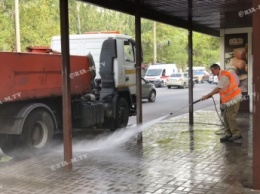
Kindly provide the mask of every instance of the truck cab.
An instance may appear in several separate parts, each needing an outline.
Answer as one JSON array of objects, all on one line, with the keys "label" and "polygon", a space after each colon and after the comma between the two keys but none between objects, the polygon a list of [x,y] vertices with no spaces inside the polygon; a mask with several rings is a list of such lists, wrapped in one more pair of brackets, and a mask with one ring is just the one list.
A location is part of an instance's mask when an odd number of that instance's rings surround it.
[{"label": "truck cab", "polygon": [[[94,88],[97,98],[101,101],[105,101],[107,102],[112,100],[114,102],[108,103],[107,107],[111,107],[111,109],[116,109],[117,105],[114,104],[119,101],[127,101],[122,104],[128,103],[127,104],[129,112],[124,115],[129,115],[120,117],[126,121],[121,121],[121,124],[118,123],[114,128],[122,127],[127,124],[128,120],[128,116],[133,116],[136,115],[136,71],[135,67],[136,63],[136,52],[134,39],[127,35],[121,34],[117,31],[110,31],[106,32],[89,32],[82,34],[69,35],[70,55],[84,56],[91,55],[93,58],[95,74],[94,82],[95,88]],[[61,40],[60,36],[54,36],[51,40],[51,49],[57,52],[61,52]],[[108,112],[121,112],[115,110],[113,111],[105,111]],[[93,71],[93,69],[89,71]]]},{"label": "truck cab", "polygon": [[[121,34],[117,31],[113,32],[109,32],[90,33],[70,35],[69,37],[70,51],[70,55],[87,56],[88,54],[92,54],[95,65],[96,73],[95,80],[97,83],[101,81],[100,69],[106,65],[104,61],[100,61],[101,49],[103,42],[108,39],[115,41],[114,45],[115,51],[115,55],[113,59],[113,68],[114,74],[115,88],[119,89],[122,88],[129,88],[131,94],[136,94],[136,78],[135,67],[136,61],[135,52],[135,42],[131,37],[127,35]],[[61,52],[61,41],[60,36],[54,36],[51,40],[51,50]]]}]

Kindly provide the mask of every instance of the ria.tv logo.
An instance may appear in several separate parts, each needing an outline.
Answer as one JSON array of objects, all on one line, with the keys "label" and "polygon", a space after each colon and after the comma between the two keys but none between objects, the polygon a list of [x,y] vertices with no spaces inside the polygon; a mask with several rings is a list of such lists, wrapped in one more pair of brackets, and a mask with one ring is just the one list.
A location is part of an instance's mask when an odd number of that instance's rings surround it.
[{"label": "ria.tv logo", "polygon": [[244,16],[252,14],[257,11],[260,10],[260,5],[256,6],[258,7],[253,7],[243,11],[239,11],[238,13],[239,17],[244,17]]}]

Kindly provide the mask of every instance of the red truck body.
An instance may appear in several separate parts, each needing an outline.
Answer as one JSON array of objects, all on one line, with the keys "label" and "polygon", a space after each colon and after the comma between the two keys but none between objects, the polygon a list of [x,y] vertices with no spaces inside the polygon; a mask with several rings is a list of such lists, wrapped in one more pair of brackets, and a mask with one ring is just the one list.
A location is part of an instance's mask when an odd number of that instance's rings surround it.
[{"label": "red truck body", "polygon": [[[0,77],[1,80],[0,85],[1,90],[0,97],[0,102],[29,100],[32,99],[53,97],[62,95],[61,60],[61,55],[53,54],[26,53],[22,53],[0,52],[0,68],[1,66]],[[71,91],[72,95],[81,94],[91,91],[90,80],[91,78],[89,68],[88,58],[81,56],[71,56],[70,67],[70,71],[73,75],[76,74],[71,81]],[[21,95],[15,96],[18,92]]]}]

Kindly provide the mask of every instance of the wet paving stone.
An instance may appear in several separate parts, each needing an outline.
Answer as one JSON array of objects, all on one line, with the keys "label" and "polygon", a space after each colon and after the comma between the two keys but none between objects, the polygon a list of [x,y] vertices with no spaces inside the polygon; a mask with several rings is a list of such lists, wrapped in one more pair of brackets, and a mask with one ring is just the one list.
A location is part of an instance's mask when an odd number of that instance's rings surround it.
[{"label": "wet paving stone", "polygon": [[[143,143],[138,145],[135,138],[131,138],[127,142],[111,147],[108,144],[106,149],[98,149],[94,151],[84,151],[84,147],[79,151],[74,151],[74,157],[79,157],[85,154],[87,157],[74,163],[71,172],[64,167],[53,169],[52,166],[63,161],[63,155],[62,151],[54,151],[47,154],[24,160],[0,163],[0,193],[39,193],[57,194],[84,193],[88,194],[92,193],[97,194],[134,194],[138,193],[147,194],[205,194],[213,194],[236,193],[255,194],[260,192],[251,189],[252,185],[252,129],[251,122],[253,117],[249,114],[243,114],[239,115],[238,123],[242,130],[243,140],[238,143],[219,143],[220,136],[215,134],[222,129],[221,123],[217,118],[216,112],[210,111],[199,111],[195,113],[193,127],[188,126],[188,115],[183,115],[166,119],[143,131]],[[85,137],[80,137],[82,142]]]}]

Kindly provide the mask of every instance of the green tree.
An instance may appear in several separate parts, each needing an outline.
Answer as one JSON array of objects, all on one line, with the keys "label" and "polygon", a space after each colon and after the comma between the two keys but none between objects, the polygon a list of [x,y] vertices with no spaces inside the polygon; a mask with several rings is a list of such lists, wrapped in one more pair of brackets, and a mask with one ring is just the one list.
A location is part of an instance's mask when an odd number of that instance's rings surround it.
[{"label": "green tree", "polygon": [[14,24],[14,5],[13,1],[6,0],[2,0],[0,3],[0,51],[10,51],[15,49],[15,42],[14,35],[15,37]]},{"label": "green tree", "polygon": [[208,68],[212,64],[219,61],[220,55],[219,44],[220,46],[219,38],[210,36],[203,34],[195,32],[194,31],[193,42],[193,48],[194,46],[193,54],[194,66],[204,66]]},{"label": "green tree", "polygon": [[154,58],[153,53],[153,22],[149,20],[143,19],[141,21],[141,27],[142,25],[141,32],[141,36],[143,55],[143,63],[148,64],[153,63]]},{"label": "green tree", "polygon": [[38,1],[21,1],[20,6],[20,19],[21,43],[22,51],[28,46],[37,45],[46,45],[46,46],[50,45],[50,40],[53,35],[60,34],[59,15],[59,9],[57,2],[50,0],[44,0]]}]

